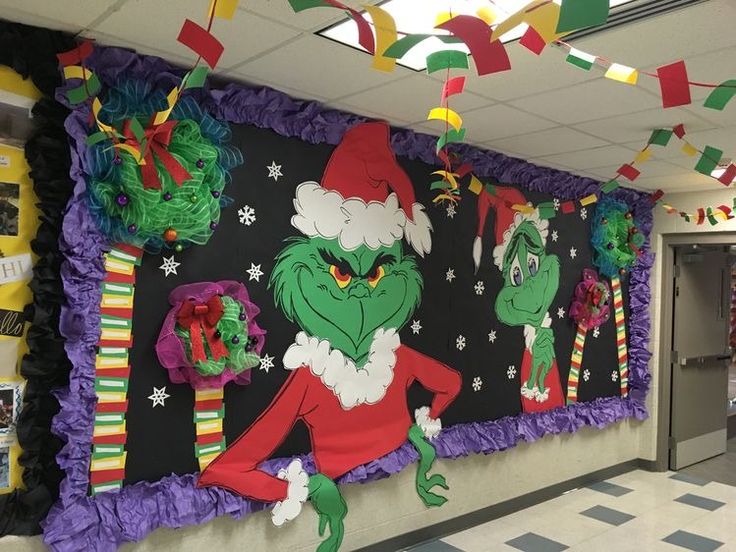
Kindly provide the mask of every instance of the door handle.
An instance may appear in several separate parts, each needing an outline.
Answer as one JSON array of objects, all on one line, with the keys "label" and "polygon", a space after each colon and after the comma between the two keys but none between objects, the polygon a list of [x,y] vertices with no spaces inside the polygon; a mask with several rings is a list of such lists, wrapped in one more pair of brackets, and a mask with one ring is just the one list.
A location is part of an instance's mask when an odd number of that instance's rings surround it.
[{"label": "door handle", "polygon": [[700,365],[711,362],[716,362],[730,360],[732,356],[729,354],[717,354],[713,355],[709,355],[693,357],[687,357],[680,359],[679,365],[683,366],[695,366]]}]

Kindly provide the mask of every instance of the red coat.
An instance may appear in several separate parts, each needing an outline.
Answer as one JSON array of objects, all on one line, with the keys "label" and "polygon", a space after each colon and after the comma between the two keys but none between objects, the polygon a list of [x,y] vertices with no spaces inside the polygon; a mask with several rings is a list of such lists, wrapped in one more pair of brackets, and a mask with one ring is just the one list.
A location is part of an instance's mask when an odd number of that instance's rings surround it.
[{"label": "red coat", "polygon": [[[546,401],[541,402],[521,396],[522,408],[523,412],[538,412],[565,406],[565,397],[562,388],[557,365],[556,359],[554,359],[551,368],[547,374],[543,385],[549,389],[549,396]],[[530,350],[525,348],[522,361],[521,370],[521,381],[523,386],[531,378],[532,366],[532,355]]]},{"label": "red coat", "polygon": [[319,472],[334,479],[356,467],[381,457],[401,446],[407,439],[408,430],[413,422],[407,403],[407,389],[415,380],[435,394],[429,413],[430,418],[438,418],[460,391],[462,377],[455,370],[402,344],[396,351],[396,361],[393,371],[393,379],[381,400],[373,405],[364,404],[345,410],[331,390],[305,365],[293,371],[270,405],[249,428],[204,470],[199,479],[198,486],[219,486],[246,497],[265,502],[280,501],[286,499],[288,482],[257,469],[260,463],[269,458],[288,435],[297,420],[302,420],[309,430],[315,462]]}]

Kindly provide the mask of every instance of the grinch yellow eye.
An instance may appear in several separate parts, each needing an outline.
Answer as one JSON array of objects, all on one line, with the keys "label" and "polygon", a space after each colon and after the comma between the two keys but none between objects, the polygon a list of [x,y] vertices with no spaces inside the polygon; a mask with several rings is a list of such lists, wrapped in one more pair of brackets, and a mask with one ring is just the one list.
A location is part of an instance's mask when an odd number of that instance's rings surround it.
[{"label": "grinch yellow eye", "polygon": [[385,274],[385,270],[382,266],[378,266],[371,275],[368,276],[367,280],[370,286],[374,288],[377,286],[378,282],[382,279]]},{"label": "grinch yellow eye", "polygon": [[333,264],[329,268],[329,273],[332,275],[340,289],[344,289],[346,287],[351,283],[352,277],[349,273],[343,273],[339,267]]}]

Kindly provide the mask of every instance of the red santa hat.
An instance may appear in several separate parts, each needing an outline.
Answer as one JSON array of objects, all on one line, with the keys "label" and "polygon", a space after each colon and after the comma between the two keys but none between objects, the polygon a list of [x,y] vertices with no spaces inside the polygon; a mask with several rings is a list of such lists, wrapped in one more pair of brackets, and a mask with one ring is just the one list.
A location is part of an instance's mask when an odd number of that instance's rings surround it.
[{"label": "red santa hat", "polygon": [[416,202],[412,182],[397,162],[389,142],[389,126],[383,122],[361,123],[348,130],[332,154],[320,184],[316,182],[304,182],[297,187],[294,203],[297,213],[291,220],[293,226],[309,237],[319,236],[328,239],[338,239],[342,248],[350,252],[361,245],[374,249],[391,245],[404,237],[421,257],[430,251],[432,226],[421,204]]},{"label": "red santa hat", "polygon": [[503,259],[511,238],[516,228],[524,221],[531,221],[539,231],[544,245],[548,234],[548,220],[540,218],[538,210],[528,214],[524,214],[512,208],[513,205],[526,205],[527,201],[522,192],[516,188],[495,186],[495,195],[483,190],[479,196],[478,203],[478,227],[472,253],[476,272],[480,265],[482,250],[482,238],[489,209],[493,207],[496,211],[495,228],[496,245],[493,251],[494,263],[499,269],[503,269]]}]

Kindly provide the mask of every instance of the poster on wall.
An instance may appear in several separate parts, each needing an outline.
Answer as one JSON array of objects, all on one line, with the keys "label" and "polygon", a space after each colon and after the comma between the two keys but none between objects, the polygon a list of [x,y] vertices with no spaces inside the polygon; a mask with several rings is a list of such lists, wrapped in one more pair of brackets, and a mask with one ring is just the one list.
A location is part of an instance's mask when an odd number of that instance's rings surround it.
[{"label": "poster on wall", "polygon": [[[502,450],[549,433],[572,432],[588,424],[601,427],[628,417],[645,418],[648,256],[644,244],[652,218],[649,197],[623,188],[568,213],[566,202],[591,195],[595,182],[479,150],[469,151],[483,188],[450,205],[438,202],[426,176],[436,169],[433,138],[303,102],[296,112],[287,96],[271,90],[234,86],[201,102],[185,94],[169,107],[161,142],[152,122],[167,104],[167,78],[153,84],[145,80],[162,62],[114,49],[99,48],[91,70],[104,74],[111,67],[133,67],[128,83],[109,82],[96,101],[77,106],[68,124],[82,168],[68,213],[63,248],[74,273],[64,275],[70,302],[66,326],[74,392],[61,397],[60,426],[82,419],[87,431],[67,431],[60,461],[68,473],[63,502],[50,515],[44,539],[55,550],[98,545],[99,509],[130,511],[130,517],[105,530],[107,545],[138,539],[158,526],[203,521],[224,510],[239,515],[273,506],[271,516],[277,526],[297,517],[308,500],[318,515],[326,549],[339,549],[350,515],[340,485],[383,478],[406,468],[416,470],[415,493],[426,507],[442,507],[449,485],[434,460]],[[177,520],[166,519],[135,498],[143,488],[165,502],[176,497]],[[119,126],[127,141],[110,146],[100,128]],[[68,527],[65,504],[90,522]],[[80,450],[88,454],[89,463],[70,461]],[[155,174],[140,163],[149,153]],[[142,139],[158,144],[145,153]]]}]

